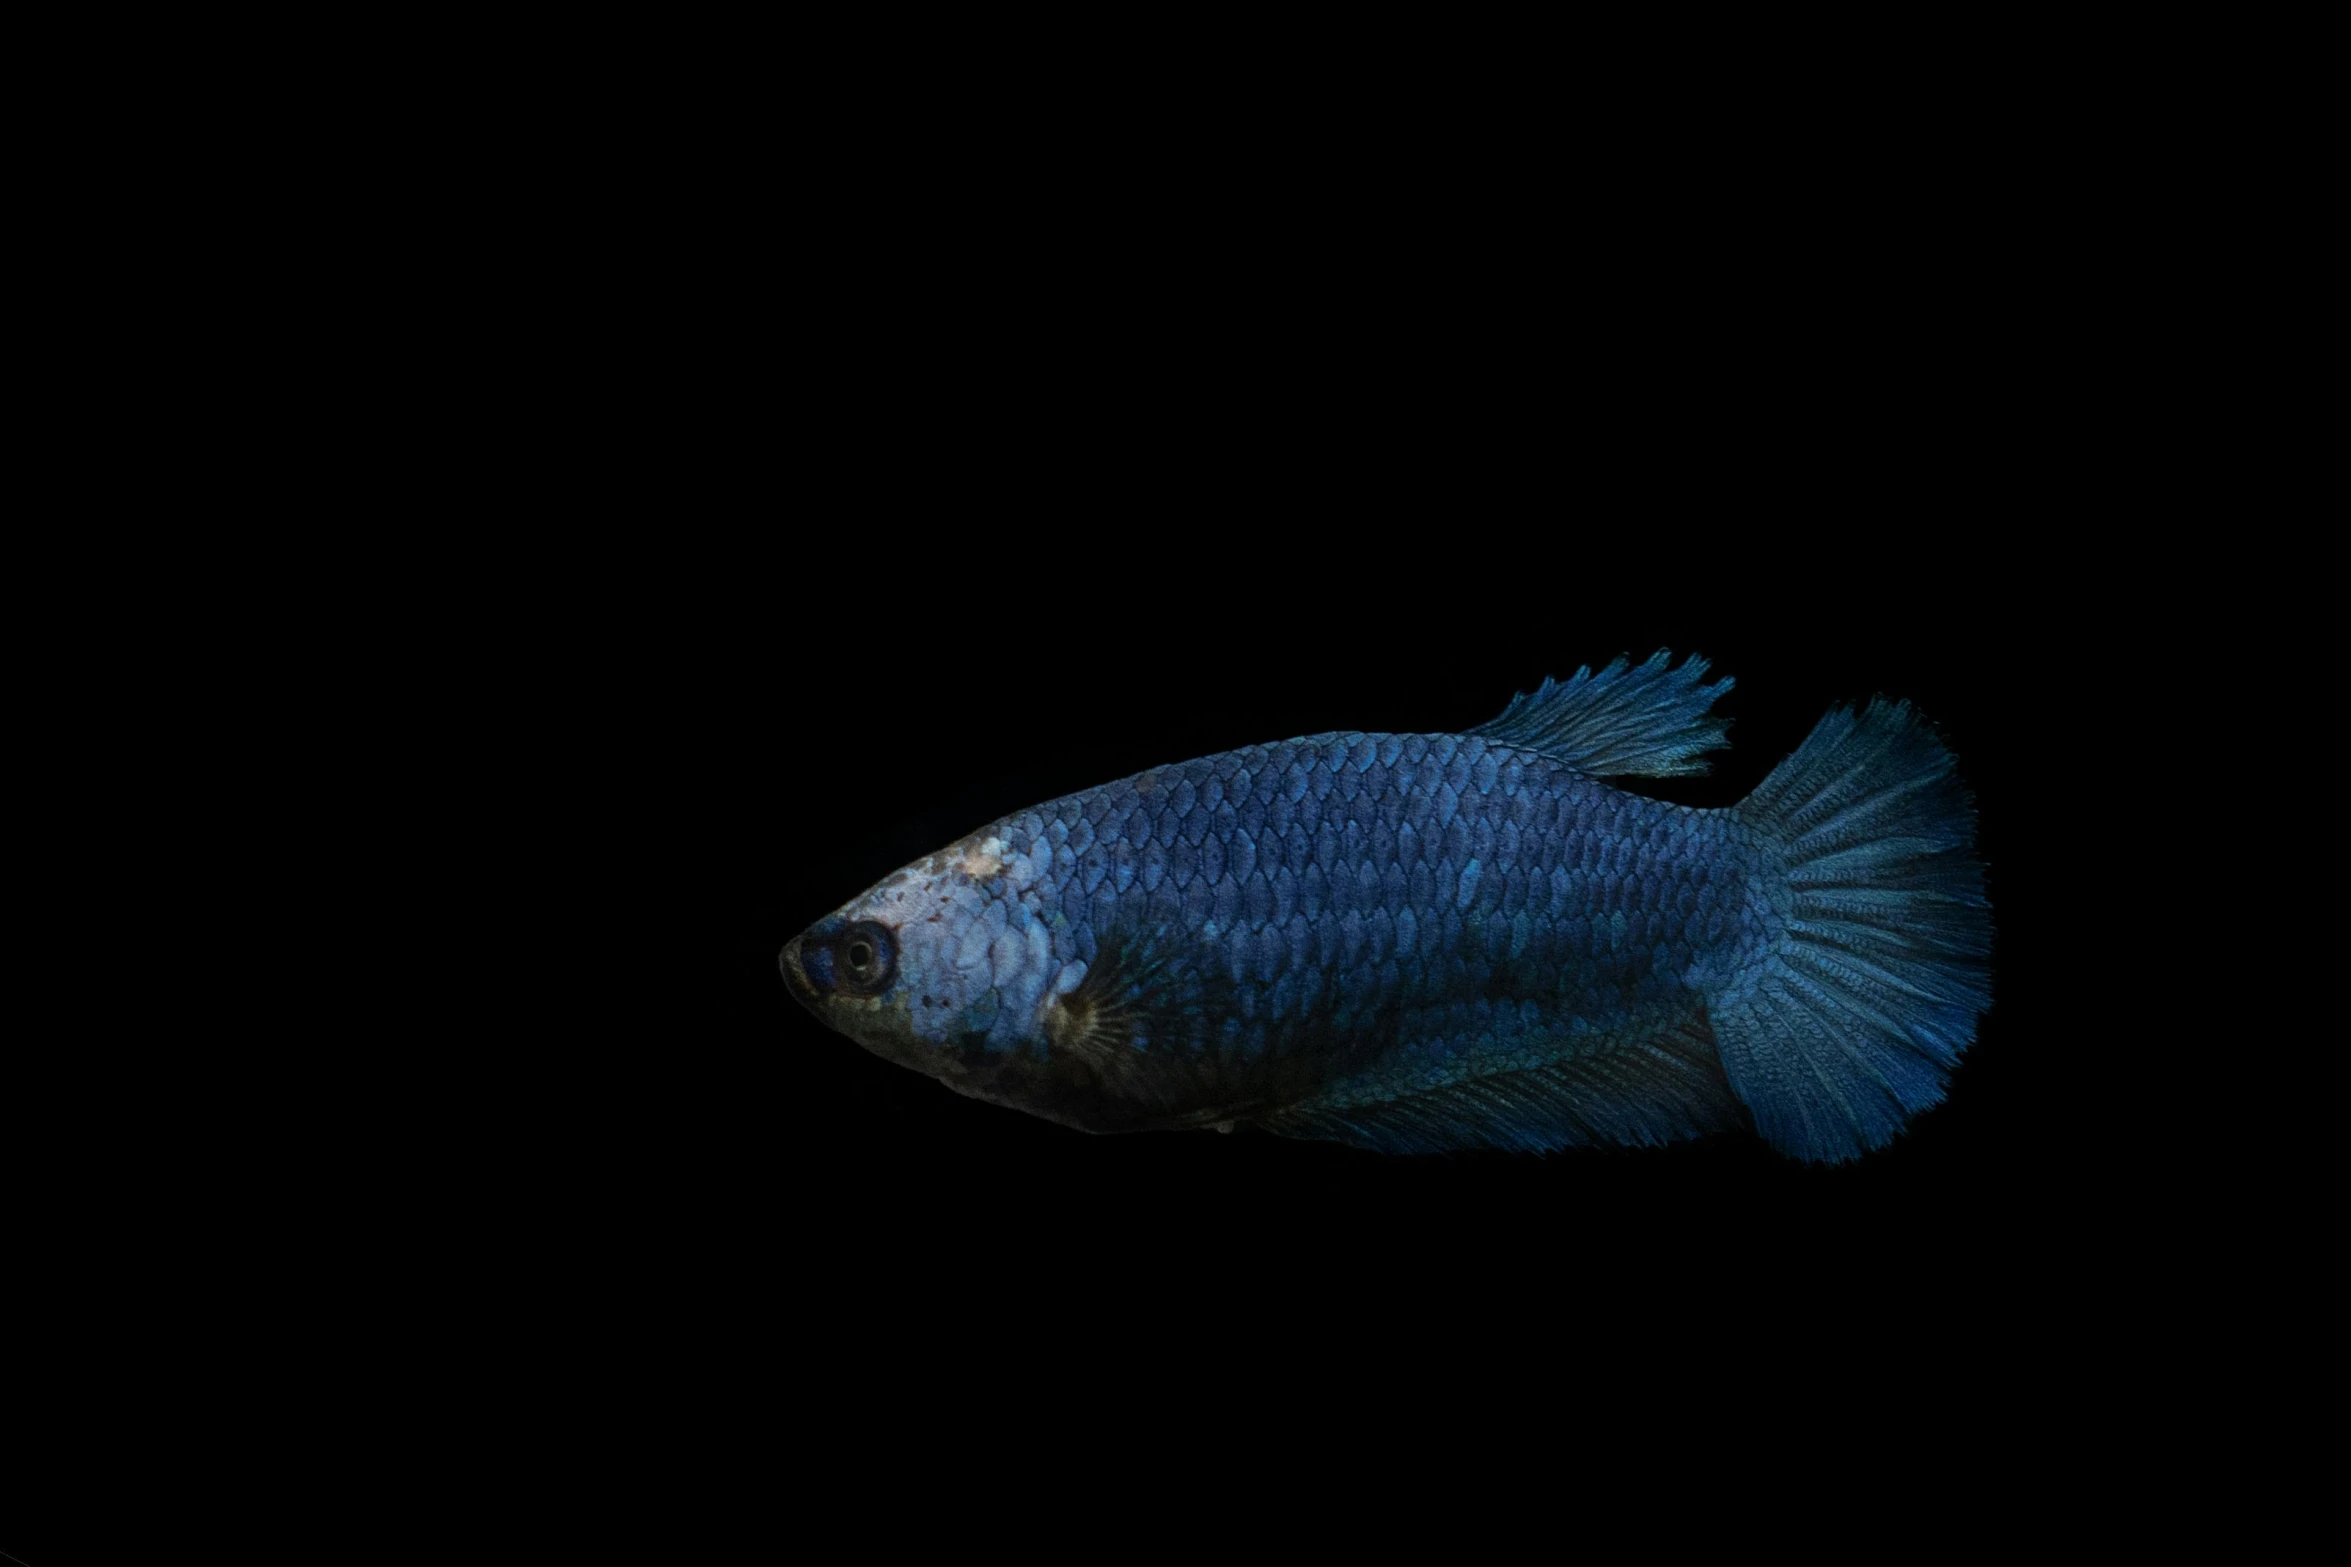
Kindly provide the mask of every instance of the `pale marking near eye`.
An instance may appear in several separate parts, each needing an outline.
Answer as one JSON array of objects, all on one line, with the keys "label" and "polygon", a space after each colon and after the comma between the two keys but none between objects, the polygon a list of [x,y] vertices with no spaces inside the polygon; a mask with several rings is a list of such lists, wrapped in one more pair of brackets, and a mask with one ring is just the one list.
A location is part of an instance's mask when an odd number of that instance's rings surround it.
[{"label": "pale marking near eye", "polygon": [[1004,864],[1003,854],[1006,847],[1000,838],[991,835],[962,857],[957,866],[967,878],[976,881],[986,880],[1000,873]]}]

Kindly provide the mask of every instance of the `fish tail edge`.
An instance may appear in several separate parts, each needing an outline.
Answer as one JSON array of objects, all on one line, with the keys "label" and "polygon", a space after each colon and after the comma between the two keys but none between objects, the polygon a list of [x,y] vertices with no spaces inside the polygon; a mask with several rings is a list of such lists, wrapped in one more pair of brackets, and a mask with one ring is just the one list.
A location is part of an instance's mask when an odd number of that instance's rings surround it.
[{"label": "fish tail edge", "polygon": [[1938,1102],[1990,999],[1991,913],[1977,851],[1975,807],[1950,750],[1910,704],[1880,697],[1861,710],[1833,709],[1735,812],[1766,841],[1773,900],[1786,919],[1777,941],[1709,1007],[1724,1072],[1764,1138],[1783,1154],[1814,1162],[1843,1162],[1887,1143],[1917,1114]]}]

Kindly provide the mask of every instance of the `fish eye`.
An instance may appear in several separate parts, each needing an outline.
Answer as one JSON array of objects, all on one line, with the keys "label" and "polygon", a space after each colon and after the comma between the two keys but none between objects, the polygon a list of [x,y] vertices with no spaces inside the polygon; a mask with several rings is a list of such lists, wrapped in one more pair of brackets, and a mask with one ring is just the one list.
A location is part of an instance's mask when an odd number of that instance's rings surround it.
[{"label": "fish eye", "polygon": [[849,926],[838,942],[839,960],[836,971],[841,988],[855,995],[868,996],[878,994],[889,985],[894,971],[894,945],[886,928],[872,921],[859,921]]}]

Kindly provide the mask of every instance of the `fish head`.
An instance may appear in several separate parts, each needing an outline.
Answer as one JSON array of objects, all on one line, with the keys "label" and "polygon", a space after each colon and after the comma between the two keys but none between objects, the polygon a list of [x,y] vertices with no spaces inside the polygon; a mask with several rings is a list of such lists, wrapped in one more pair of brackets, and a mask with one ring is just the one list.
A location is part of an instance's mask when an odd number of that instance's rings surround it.
[{"label": "fish head", "polygon": [[921,1065],[907,1024],[911,1021],[895,991],[916,964],[901,962],[901,934],[897,928],[872,919],[853,904],[820,919],[785,945],[778,962],[792,995],[824,1024],[857,1040],[877,1053],[909,1065]]},{"label": "fish head", "polygon": [[784,946],[778,962],[788,989],[819,1020],[881,1056],[971,1093],[982,1093],[991,1060],[1030,1046],[1057,970],[1039,918],[1037,877],[1028,856],[1013,847],[1007,831],[987,830],[903,869],[811,925]]}]

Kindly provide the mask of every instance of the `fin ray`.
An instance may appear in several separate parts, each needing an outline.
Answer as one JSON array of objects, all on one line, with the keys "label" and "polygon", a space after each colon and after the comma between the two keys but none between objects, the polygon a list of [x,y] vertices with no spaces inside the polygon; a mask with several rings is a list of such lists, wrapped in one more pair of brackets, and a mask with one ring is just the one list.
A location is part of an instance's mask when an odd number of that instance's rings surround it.
[{"label": "fin ray", "polygon": [[1539,1067],[1472,1078],[1424,1092],[1361,1104],[1289,1108],[1256,1123],[1277,1134],[1332,1139],[1381,1152],[1422,1153],[1485,1147],[1535,1152],[1602,1144],[1654,1145],[1743,1124],[1747,1116],[1725,1079],[1702,1006],[1657,1033],[1596,1042],[1587,1053]]},{"label": "fin ray", "polygon": [[1908,705],[1880,699],[1861,712],[1837,709],[1735,811],[1774,842],[1784,863],[1789,924],[1783,937],[1740,993],[1712,1010],[1723,1069],[1766,1140],[1790,1156],[1819,1161],[1847,1160],[1888,1141],[1916,1114],[1938,1101],[1989,1000],[1990,911],[1973,845],[1975,811],[1949,751]]},{"label": "fin ray", "polygon": [[1546,678],[1536,692],[1515,696],[1501,715],[1469,733],[1543,752],[1595,776],[1698,777],[1711,769],[1703,753],[1725,746],[1728,720],[1707,715],[1707,709],[1735,683],[1728,677],[1708,686],[1700,683],[1709,663],[1694,655],[1672,669],[1670,652],[1662,649],[1637,668],[1621,655],[1595,676],[1586,665],[1564,683]]}]

